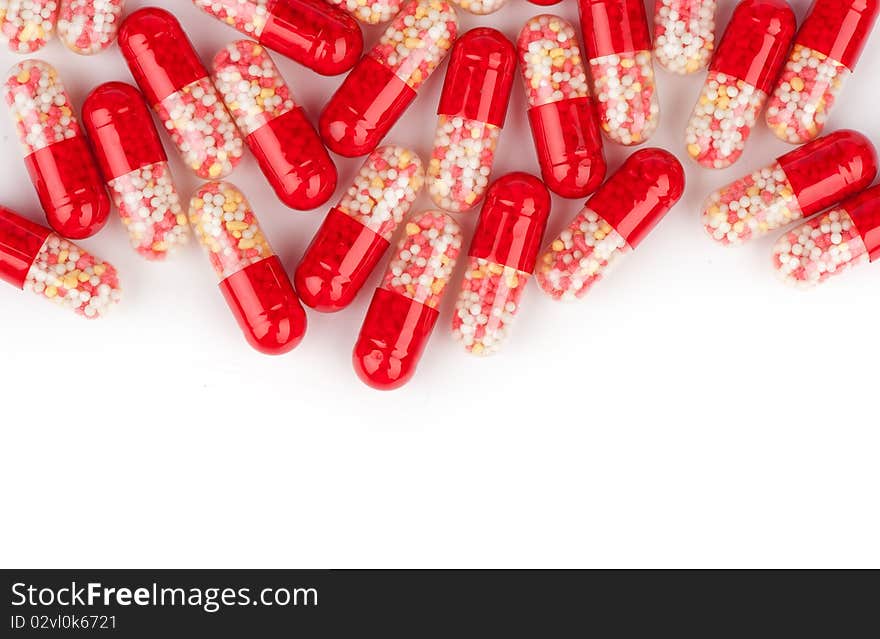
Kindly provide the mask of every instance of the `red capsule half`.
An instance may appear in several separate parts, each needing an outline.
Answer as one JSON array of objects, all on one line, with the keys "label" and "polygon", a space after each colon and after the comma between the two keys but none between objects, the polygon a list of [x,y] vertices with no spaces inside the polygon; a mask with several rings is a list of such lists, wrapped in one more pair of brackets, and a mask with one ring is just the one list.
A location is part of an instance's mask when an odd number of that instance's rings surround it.
[{"label": "red capsule half", "polygon": [[244,143],[198,55],[176,18],[166,10],[150,7],[133,12],[120,27],[119,44],[133,76],[175,144],[185,163],[202,179],[218,179],[227,176],[242,159]]},{"label": "red capsule half", "polygon": [[161,260],[187,242],[189,226],[167,162],[167,157],[148,109],[140,92],[130,85],[118,82],[112,82],[99,86],[85,100],[82,113],[84,125],[93,142],[98,160],[120,217],[129,234],[133,248],[146,259]]},{"label": "red capsule half", "polygon": [[378,148],[370,155],[342,199],[328,214],[296,268],[294,282],[301,299],[306,305],[323,312],[337,312],[351,303],[390,245],[390,241],[402,220],[408,213],[424,183],[424,171],[421,160],[410,150],[397,146],[389,145]]},{"label": "red capsule half", "polygon": [[516,51],[508,39],[496,29],[478,28],[466,33],[457,41],[452,51],[438,110],[439,118],[435,135],[434,147],[428,169],[428,189],[435,205],[451,212],[465,211],[476,205],[483,196],[489,183],[497,146],[507,113],[516,64]]},{"label": "red capsule half", "polygon": [[559,236],[553,240],[538,261],[535,278],[543,290],[555,300],[572,300],[582,298],[603,275],[609,266],[637,247],[640,243],[682,196],[685,185],[685,175],[680,163],[673,155],[661,149],[650,148],[633,153],[587,202],[582,210]]},{"label": "red capsule half", "polygon": [[523,294],[534,268],[550,212],[551,202],[549,192],[540,180],[526,173],[511,173],[498,179],[489,189],[469,251],[469,260],[452,320],[453,336],[462,343],[467,352],[478,355],[487,355],[498,351],[506,340],[512,323],[519,311]]},{"label": "red capsule half", "polygon": [[207,253],[220,281],[220,288],[229,307],[251,346],[260,352],[269,355],[284,354],[296,347],[304,337],[307,326],[306,316],[280,260],[269,245],[247,200],[237,188],[228,183],[212,182],[201,187],[190,202],[189,216],[194,232]]},{"label": "red capsule half", "polygon": [[710,64],[709,73],[686,129],[685,140],[688,154],[705,168],[726,168],[738,160],[786,58],[796,27],[795,17],[789,5],[782,0],[744,0],[736,8]]},{"label": "red capsule half", "polygon": [[410,218],[380,287],[376,292],[369,308],[353,353],[354,369],[365,384],[380,390],[390,390],[402,386],[412,377],[437,321],[439,307],[461,249],[462,237],[458,224],[447,214],[437,211],[427,211]]},{"label": "red capsule half", "polygon": [[213,62],[214,82],[268,181],[281,201],[293,209],[308,210],[324,204],[333,194],[337,181],[337,171],[320,138],[301,107],[294,100],[292,93],[267,51],[262,45],[246,40],[231,43],[218,53]]},{"label": "red capsule half", "polygon": [[586,74],[574,27],[559,17],[545,14],[534,17],[526,23],[519,35],[518,46],[524,87],[527,95],[529,120],[543,179],[550,190],[564,197],[584,197],[599,187],[605,175],[606,167],[594,100],[590,97]]},{"label": "red capsule half", "polygon": [[32,222],[0,205],[0,279],[17,288],[27,290],[60,306],[66,307],[81,316],[90,319],[100,317],[120,299],[120,288],[116,269],[111,265],[102,261],[48,229]]},{"label": "red capsule half", "polygon": [[329,149],[346,157],[364,156],[374,150],[416,97],[418,90],[443,60],[457,36],[458,25],[455,10],[444,0],[409,0],[385,31],[379,42],[352,70],[328,102],[320,116],[319,131]]},{"label": "red capsule half", "polygon": [[104,226],[109,215],[110,201],[93,155],[85,136],[79,126],[72,103],[56,70],[48,63],[38,60],[26,60],[12,67],[5,81],[5,97],[21,143],[26,167],[51,227],[63,236],[76,239],[92,236]]},{"label": "red capsule half", "polygon": [[357,22],[347,13],[321,0],[193,0],[195,6],[269,48],[323,75],[338,75],[350,69],[361,55],[363,48],[363,37]]}]

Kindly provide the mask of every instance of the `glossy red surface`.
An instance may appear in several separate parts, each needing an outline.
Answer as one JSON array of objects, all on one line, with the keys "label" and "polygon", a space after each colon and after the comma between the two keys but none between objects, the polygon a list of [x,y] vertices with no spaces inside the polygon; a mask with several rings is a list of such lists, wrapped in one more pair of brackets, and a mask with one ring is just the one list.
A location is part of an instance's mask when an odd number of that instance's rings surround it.
[{"label": "glossy red surface", "polygon": [[9,209],[0,205],[0,279],[18,288],[23,288],[29,270],[49,234],[52,233],[49,229],[25,219]]},{"label": "glossy red surface", "polygon": [[732,17],[721,39],[710,65],[710,71],[728,74],[749,84],[766,93],[770,92],[789,52],[796,27],[795,16],[787,3],[782,0],[743,0],[735,9]]},{"label": "glossy red surface", "polygon": [[491,185],[482,208],[469,252],[469,256],[483,259],[528,273],[533,272],[551,208],[550,194],[539,179],[527,173],[515,172],[501,177]]},{"label": "glossy red surface", "polygon": [[167,160],[167,156],[162,145],[148,108],[141,93],[130,85],[119,82],[111,82],[99,86],[85,100],[82,111],[82,120],[95,149],[95,153],[105,179],[109,181],[143,167]]},{"label": "glossy red surface", "polygon": [[874,261],[880,258],[880,185],[877,185],[844,202],[841,206],[849,213],[857,230],[864,241],[870,260]]},{"label": "glossy red surface", "polygon": [[615,228],[631,247],[635,248],[682,196],[685,186],[685,175],[680,163],[673,155],[664,150],[656,148],[648,148],[633,153],[586,204]]},{"label": "glossy red surface", "polygon": [[307,318],[280,260],[276,255],[252,264],[221,281],[219,286],[240,327],[251,346],[260,352],[269,355],[279,355],[289,352],[301,342],[307,328]]},{"label": "glossy red surface", "polygon": [[850,130],[840,130],[812,141],[778,158],[779,163],[787,177],[805,217],[822,210],[867,187],[877,174],[877,155],[873,145],[863,134]]},{"label": "glossy red surface", "polygon": [[581,28],[589,60],[613,54],[626,53],[651,49],[651,41],[644,0],[579,0]]},{"label": "glossy red surface", "polygon": [[154,7],[147,7],[134,12],[125,19],[119,30],[119,45],[134,78],[143,91],[151,107],[187,85],[206,77],[208,73],[177,19],[170,12]]},{"label": "glossy red surface", "polygon": [[51,227],[62,236],[71,239],[80,239],[92,236],[104,226],[108,218],[111,205],[103,179],[84,136],[79,135],[43,148],[25,157],[25,164]]},{"label": "glossy red surface", "polygon": [[303,304],[322,312],[336,312],[348,306],[354,299],[389,247],[389,242],[350,216],[334,207],[328,214],[296,268],[294,282]]},{"label": "glossy red surface", "polygon": [[280,200],[293,209],[308,210],[323,205],[332,195],[337,185],[337,171],[321,140],[302,108],[296,108],[270,121],[247,137],[246,142],[257,160],[261,169]]},{"label": "glossy red surface", "polygon": [[376,290],[353,352],[353,362],[356,373],[364,383],[378,390],[393,390],[405,384],[413,375],[439,316],[438,311],[397,293],[380,288]]},{"label": "glossy red surface", "polygon": [[363,51],[363,37],[357,22],[350,14],[321,0],[275,0],[269,5],[267,22],[259,39],[260,43],[323,75],[337,75],[349,70],[357,61]]},{"label": "glossy red surface", "polygon": [[796,43],[820,52],[853,70],[859,58],[876,20],[880,6],[876,0],[815,0],[796,37]]},{"label": "glossy red surface", "polygon": [[416,97],[416,92],[389,69],[370,56],[365,56],[349,74],[325,106],[320,118],[319,127],[322,138],[329,149],[345,157],[355,157],[365,155],[374,150]]},{"label": "glossy red surface", "polygon": [[559,195],[570,198],[583,198],[597,189],[605,176],[606,166],[595,106],[590,96],[545,104],[529,109],[528,115],[542,176],[547,187]]},{"label": "glossy red surface", "polygon": [[464,34],[453,47],[438,110],[439,115],[457,116],[503,127],[505,122],[516,65],[516,52],[512,43],[499,31],[486,27],[473,29]]}]

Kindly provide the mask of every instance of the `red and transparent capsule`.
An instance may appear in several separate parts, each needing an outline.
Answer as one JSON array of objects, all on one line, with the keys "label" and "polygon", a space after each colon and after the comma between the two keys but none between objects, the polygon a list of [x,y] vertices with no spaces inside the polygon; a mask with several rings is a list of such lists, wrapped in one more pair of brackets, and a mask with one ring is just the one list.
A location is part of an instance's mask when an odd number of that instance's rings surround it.
[{"label": "red and transparent capsule", "polygon": [[84,125],[95,147],[95,153],[120,217],[128,233],[133,248],[142,256],[151,260],[162,260],[189,240],[188,221],[170,172],[165,152],[142,95],[132,86],[117,81],[98,86],[88,97],[84,103],[82,112]]},{"label": "red and transparent capsule", "polygon": [[502,8],[507,2],[507,0],[451,0],[457,5],[463,9],[473,14],[480,15],[487,15],[495,12]]},{"label": "red and transparent capsule", "polygon": [[709,67],[709,73],[686,128],[685,141],[689,156],[706,168],[726,168],[739,159],[752,129],[785,60],[795,29],[795,17],[790,7],[782,0],[743,0],[736,8]]},{"label": "red and transparent capsule", "polygon": [[553,15],[543,14],[530,19],[519,33],[518,44],[522,75],[528,103],[528,116],[543,180],[550,190],[564,197],[584,197],[595,190],[604,178],[606,167],[594,102],[590,97],[586,74],[574,27],[563,19]]},{"label": "red and transparent capsule", "polygon": [[17,64],[10,70],[4,86],[6,99],[21,142],[26,167],[51,227],[64,237],[79,239],[94,235],[104,226],[109,215],[110,201],[90,147],[78,123],[73,105],[56,70],[48,63],[31,59]]},{"label": "red and transparent capsule", "polygon": [[71,51],[83,55],[93,55],[108,48],[116,39],[124,8],[125,0],[62,0],[57,23],[57,28],[60,39]]},{"label": "red and transparent capsule", "polygon": [[120,30],[120,46],[133,76],[172,139],[185,163],[202,179],[216,179],[228,176],[242,159],[244,143],[198,55],[177,20],[167,11],[152,7],[138,10],[130,15],[123,23]]},{"label": "red and transparent capsule", "polygon": [[0,279],[20,289],[29,291],[56,304],[70,309],[80,316],[91,319],[103,316],[107,310],[119,301],[121,292],[117,272],[113,266],[96,258],[84,250],[48,229],[24,218],[0,205]]},{"label": "red and transparent capsule", "polygon": [[57,0],[4,0],[0,9],[0,33],[6,41],[10,51],[22,54],[32,53],[44,47],[55,31],[59,5]]},{"label": "red and transparent capsule", "polygon": [[467,267],[457,300],[452,321],[453,336],[473,355],[487,355],[498,352],[507,339],[511,326],[520,309],[522,297],[535,266],[551,207],[550,195],[541,181],[527,173],[510,173],[494,182],[487,195],[468,254]]},{"label": "red and transparent capsule", "polygon": [[424,170],[420,158],[410,150],[397,146],[382,146],[370,155],[337,206],[331,209],[296,268],[294,283],[303,303],[321,312],[337,312],[351,303],[390,245],[390,240],[404,217],[408,214],[424,182]]},{"label": "red and transparent capsule", "polygon": [[361,380],[368,385],[379,390],[391,390],[401,386],[411,379],[436,324],[439,314],[438,310],[461,250],[462,236],[459,226],[450,216],[439,211],[428,211],[412,216],[405,225],[404,234],[395,251],[381,285],[374,294],[353,353],[354,368]]},{"label": "red and transparent capsule", "polygon": [[393,18],[399,11],[403,0],[325,0],[331,4],[339,7],[349,13],[362,23],[372,25],[387,22]]},{"label": "red and transparent capsule", "polygon": [[873,180],[877,172],[877,155],[871,142],[862,134],[849,130],[841,130],[817,139],[780,157],[775,162],[717,190],[708,197],[703,207],[702,221],[709,236],[723,245],[738,245],[802,218],[808,217],[866,188]]},{"label": "red and transparent capsule", "polygon": [[879,8],[877,0],[815,0],[795,39],[794,47],[777,82],[766,111],[766,122],[777,137],[784,141],[799,144],[812,140],[822,132],[829,113],[841,92],[844,81],[853,71],[877,18]]},{"label": "red and transparent capsule", "polygon": [[702,69],[708,64],[714,49],[717,0],[656,0],[654,24],[654,55],[657,62],[668,71],[681,75],[690,74]]},{"label": "red and transparent capsule", "polygon": [[196,235],[206,252],[219,279],[221,292],[250,345],[261,353],[275,355],[287,353],[298,345],[304,336],[307,326],[306,316],[280,260],[269,245],[246,198],[235,186],[224,182],[212,182],[202,186],[190,201],[189,218]]},{"label": "red and transparent capsule", "polygon": [[877,260],[880,256],[880,186],[875,186],[847,200],[784,234],[777,242],[773,250],[773,262],[777,271],[784,280],[796,286],[806,288],[822,282],[855,266]]},{"label": "red and transparent capsule", "polygon": [[195,6],[269,48],[323,75],[338,75],[350,69],[361,55],[363,48],[363,37],[357,23],[345,12],[321,0],[193,0]]},{"label": "red and transparent capsule", "polygon": [[435,135],[433,152],[428,168],[428,190],[435,205],[451,212],[463,212],[475,206],[482,198],[487,188],[494,163],[497,146],[507,113],[516,64],[516,50],[501,32],[488,28],[477,28],[466,33],[456,43],[452,52],[438,110],[439,119]]},{"label": "red and transparent capsule", "polygon": [[291,91],[265,48],[252,41],[243,40],[233,43],[221,50],[213,60],[214,82],[264,174],[280,200],[293,209],[308,210],[322,205],[332,196],[337,180],[337,171],[319,136],[302,109],[295,101]]},{"label": "red and transparent capsule", "polygon": [[443,60],[457,37],[458,23],[455,11],[446,0],[409,0],[383,34],[378,43],[352,70],[326,105],[320,117],[319,130],[327,146],[333,151],[346,157],[356,157],[368,154],[374,150],[416,97],[418,90]]},{"label": "red and transparent capsule", "polygon": [[597,99],[602,130],[611,141],[628,146],[643,143],[652,135],[658,126],[660,113],[653,66],[652,49],[647,17],[643,0],[579,0],[581,27],[588,56],[594,91]]},{"label": "red and transparent capsule", "polygon": [[539,259],[536,271],[536,280],[543,290],[554,299],[567,301],[582,298],[607,272],[609,268],[637,246],[683,195],[686,179],[681,165],[673,155],[661,149],[649,148],[633,153],[587,202],[582,210],[559,236],[553,240]]}]

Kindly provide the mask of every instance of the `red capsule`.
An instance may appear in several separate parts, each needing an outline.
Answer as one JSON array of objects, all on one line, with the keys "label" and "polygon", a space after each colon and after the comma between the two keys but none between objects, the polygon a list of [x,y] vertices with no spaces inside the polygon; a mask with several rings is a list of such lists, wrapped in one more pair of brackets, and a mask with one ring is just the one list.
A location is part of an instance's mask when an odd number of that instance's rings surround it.
[{"label": "red capsule", "polygon": [[598,188],[604,178],[606,167],[594,102],[590,97],[586,74],[574,27],[559,17],[545,14],[534,17],[526,23],[519,35],[518,44],[522,75],[529,108],[528,115],[543,179],[548,188],[564,197],[584,197]]},{"label": "red capsule", "polygon": [[794,14],[788,4],[782,0],[744,0],[736,8],[711,62],[707,79],[693,111],[686,130],[686,147],[690,156],[703,166],[709,168],[726,168],[738,160],[760,112],[786,58],[796,26]]},{"label": "red capsule", "polygon": [[390,245],[390,241],[402,219],[407,215],[424,183],[424,172],[421,160],[410,150],[397,146],[390,145],[378,148],[369,157],[337,206],[329,212],[297,267],[294,280],[297,291],[306,305],[323,312],[337,312],[351,303]]},{"label": "red capsule", "polygon": [[353,69],[330,99],[320,116],[319,129],[326,145],[334,152],[347,157],[364,156],[374,150],[416,97],[419,88],[443,60],[457,36],[457,19],[455,11],[446,0],[409,0],[385,31],[379,42]]},{"label": "red capsule", "polygon": [[125,20],[120,29],[119,44],[133,76],[172,139],[185,162],[202,179],[217,179],[227,176],[242,159],[244,143],[199,57],[178,21],[167,11],[153,7],[136,10]]},{"label": "red capsule", "polygon": [[849,130],[840,130],[804,145],[778,158],[775,162],[731,183],[712,193],[706,201],[703,211],[703,223],[710,236],[723,245],[737,245],[776,229],[803,217],[807,217],[864,189],[872,182],[877,172],[877,156],[873,144],[862,134]]},{"label": "red capsule", "polygon": [[390,390],[402,386],[412,377],[437,321],[438,309],[461,249],[462,237],[457,223],[450,216],[438,211],[428,211],[412,217],[405,225],[404,234],[389,265],[381,286],[376,292],[369,308],[353,353],[353,364],[358,375],[367,385],[380,390]]},{"label": "red capsule", "polygon": [[854,69],[865,43],[878,16],[878,2],[874,0],[815,0],[796,37],[793,50],[778,80],[767,109],[766,120],[771,129],[780,139],[793,143],[804,143],[818,136],[822,131],[830,111],[841,91],[844,81]]},{"label": "red capsule", "polygon": [[301,342],[307,327],[306,316],[280,260],[269,245],[247,200],[237,188],[228,183],[212,182],[201,187],[190,202],[189,218],[198,239],[207,253],[220,281],[219,285],[226,301],[251,346],[263,354],[278,355],[289,352]]},{"label": "red capsule", "polygon": [[522,296],[535,265],[550,211],[550,195],[541,181],[527,173],[511,173],[498,179],[489,189],[469,251],[469,260],[452,320],[453,335],[471,354],[486,355],[499,351],[506,339],[511,325],[520,309]]},{"label": "red capsule", "polygon": [[428,189],[435,205],[451,212],[460,212],[472,208],[483,196],[488,185],[494,163],[496,149],[506,117],[516,64],[516,50],[504,35],[495,29],[477,28],[466,33],[456,43],[452,52],[438,110],[439,119],[436,131],[434,147],[428,169]]},{"label": "red capsule", "polygon": [[215,84],[267,179],[281,201],[293,209],[308,210],[322,205],[332,196],[337,180],[337,171],[320,138],[301,107],[297,105],[290,90],[264,46],[247,40],[231,43],[218,53],[213,64]]},{"label": "red capsule", "polygon": [[166,155],[142,95],[132,86],[117,81],[98,86],[85,100],[82,113],[85,127],[93,141],[97,158],[121,219],[129,234],[133,248],[147,259],[162,260],[188,240],[188,223],[172,178]]},{"label": "red capsule", "polygon": [[536,273],[537,282],[548,295],[557,300],[571,300],[583,297],[590,289],[621,256],[636,248],[647,235],[683,195],[685,184],[684,172],[676,157],[662,149],[650,148],[633,153],[624,163],[602,186],[563,232],[551,242],[544,254],[539,258]]},{"label": "red capsule", "polygon": [[94,257],[84,250],[56,234],[49,229],[29,221],[10,210],[0,206],[0,279],[17,288],[27,290],[56,304],[70,309],[80,316],[91,319],[100,317],[121,298],[117,272],[113,266]]},{"label": "red capsule", "polygon": [[76,239],[92,236],[104,226],[109,215],[110,203],[103,181],[85,136],[80,129],[72,103],[55,69],[49,64],[39,60],[26,60],[12,67],[5,82],[5,98],[18,133],[27,169],[51,227],[63,236]]},{"label": "red capsule", "polygon": [[322,0],[193,0],[195,6],[269,48],[323,75],[338,75],[350,69],[360,57],[363,47],[363,38],[360,29],[352,16],[338,8],[328,4]]}]

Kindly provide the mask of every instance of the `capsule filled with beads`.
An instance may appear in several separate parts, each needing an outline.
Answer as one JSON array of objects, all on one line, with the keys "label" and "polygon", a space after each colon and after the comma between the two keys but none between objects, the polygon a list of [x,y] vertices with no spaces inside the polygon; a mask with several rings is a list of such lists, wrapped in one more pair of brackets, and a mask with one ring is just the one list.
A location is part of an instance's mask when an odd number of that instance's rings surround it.
[{"label": "capsule filled with beads", "polygon": [[798,287],[807,288],[823,282],[856,266],[880,259],[880,186],[875,186],[850,198],[784,234],[776,243],[773,250],[773,265],[783,280]]},{"label": "capsule filled with beads", "polygon": [[658,64],[668,71],[681,75],[690,74],[701,70],[707,66],[714,50],[717,0],[656,0],[654,23],[654,55]]},{"label": "capsule filled with beads", "polygon": [[487,188],[494,163],[497,146],[507,113],[516,64],[516,52],[512,44],[499,31],[489,28],[477,28],[466,33],[456,43],[452,52],[438,110],[439,117],[431,159],[428,166],[427,181],[429,193],[435,205],[448,211],[459,212],[469,210],[481,200]]},{"label": "capsule filled with beads", "polygon": [[487,195],[468,254],[468,261],[452,320],[453,337],[470,353],[476,355],[488,355],[498,352],[507,340],[511,326],[519,311],[526,286],[534,270],[551,207],[550,195],[542,182],[532,175],[517,172],[505,175],[494,182]]},{"label": "capsule filled with beads", "polygon": [[365,156],[375,149],[417,96],[417,92],[445,57],[457,37],[458,23],[455,11],[446,0],[408,0],[380,38],[379,42],[352,70],[325,106],[320,117],[319,131],[329,149],[345,157]]},{"label": "capsule filled with beads", "polygon": [[607,272],[610,267],[638,246],[681,197],[685,186],[684,172],[679,162],[672,154],[658,148],[647,148],[632,154],[587,202],[584,207],[562,233],[552,241],[537,261],[536,280],[540,286],[552,299],[568,301],[582,298]]},{"label": "capsule filled with beads", "polygon": [[261,45],[249,40],[242,40],[230,44],[219,52],[213,62],[215,84],[260,167],[279,199],[292,209],[309,210],[324,204],[332,195],[337,183],[337,171],[317,132],[309,121],[303,109],[295,101],[291,91],[265,48]]},{"label": "capsule filled with beads", "polygon": [[122,222],[128,232],[132,247],[148,260],[162,260],[188,242],[189,234],[188,220],[172,177],[165,152],[143,96],[133,86],[120,82],[110,82],[97,87],[85,100],[82,112],[84,125],[94,145],[97,159]]},{"label": "capsule filled with beads", "polygon": [[599,112],[601,128],[607,137],[614,142],[627,146],[640,144],[648,140],[658,126],[660,113],[654,73],[652,49],[647,17],[643,0],[579,0],[581,26]]},{"label": "capsule filled with beads", "polygon": [[120,300],[120,285],[116,269],[110,264],[99,259],[45,227],[32,222],[0,205],[0,279],[17,288],[31,292],[60,306],[70,309],[81,317],[92,319],[101,317]]},{"label": "capsule filled with beads", "polygon": [[438,310],[461,250],[462,236],[459,226],[449,215],[439,211],[427,211],[412,216],[405,224],[403,236],[395,250],[381,285],[376,291],[366,315],[353,352],[353,362],[356,373],[364,383],[378,390],[390,390],[400,387],[411,379],[437,322],[439,314]]},{"label": "capsule filled with beads", "polygon": [[743,0],[736,8],[711,61],[708,75],[685,130],[685,142],[688,155],[703,167],[720,169],[728,167],[738,160],[788,53],[795,30],[795,17],[790,7],[782,0]]},{"label": "capsule filled with beads", "polygon": [[556,16],[543,14],[529,20],[519,34],[518,43],[522,77],[527,97],[528,117],[543,180],[550,190],[564,197],[584,197],[597,189],[605,176],[606,166],[595,104],[590,95],[587,80],[575,29],[571,24]]},{"label": "capsule filled with beads", "polygon": [[24,54],[34,53],[44,47],[54,33],[58,16],[59,0],[5,0],[0,11],[0,33],[7,43],[9,50],[15,53]]},{"label": "capsule filled with beads", "polygon": [[219,287],[231,311],[250,345],[259,352],[269,355],[279,355],[289,352],[299,344],[305,335],[307,324],[305,312],[279,259],[270,246],[247,199],[235,186],[224,182],[211,182],[202,186],[190,200],[189,219],[196,236],[206,252],[219,280]]},{"label": "capsule filled with beads", "polygon": [[815,140],[781,156],[774,162],[713,192],[703,206],[702,219],[705,229],[711,238],[723,245],[738,245],[818,212],[860,191],[870,185],[877,172],[877,156],[873,144],[862,134],[849,130],[841,130]]},{"label": "capsule filled with beads", "polygon": [[405,0],[325,0],[328,2],[346,11],[362,23],[372,25],[388,22],[399,12],[401,4]]},{"label": "capsule filled with beads", "polygon": [[853,72],[878,15],[878,2],[874,0],[815,0],[796,37],[793,49],[776,84],[765,115],[767,124],[779,139],[795,144],[808,142],[821,134],[831,109],[837,100],[847,77]]},{"label": "capsule filled with beads", "polygon": [[58,35],[67,48],[76,53],[83,55],[90,55],[98,53],[109,47],[116,39],[124,8],[125,0],[60,0],[61,2],[57,25]]},{"label": "capsule filled with beads", "polygon": [[303,304],[322,312],[335,312],[346,308],[354,299],[389,247],[392,238],[402,220],[409,212],[424,182],[424,170],[422,162],[414,152],[399,146],[389,145],[378,148],[369,156],[351,185],[336,206],[331,209],[296,268],[294,282]]},{"label": "capsule filled with beads", "polygon": [[74,239],[81,239],[94,235],[106,224],[111,204],[97,164],[85,136],[79,125],[72,102],[56,70],[46,62],[30,59],[13,66],[6,79],[4,87],[6,100],[19,137],[26,167],[51,227],[62,236]]},{"label": "capsule filled with beads", "polygon": [[507,0],[451,0],[458,6],[464,10],[476,15],[487,15],[495,12],[502,8],[507,2]]},{"label": "capsule filled with beads", "polygon": [[356,62],[363,51],[363,38],[359,26],[349,14],[321,0],[193,0],[196,7],[263,45],[323,75],[331,76],[347,72]]}]

